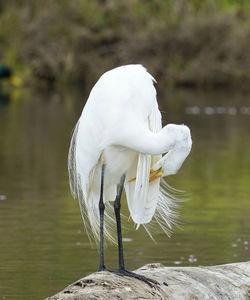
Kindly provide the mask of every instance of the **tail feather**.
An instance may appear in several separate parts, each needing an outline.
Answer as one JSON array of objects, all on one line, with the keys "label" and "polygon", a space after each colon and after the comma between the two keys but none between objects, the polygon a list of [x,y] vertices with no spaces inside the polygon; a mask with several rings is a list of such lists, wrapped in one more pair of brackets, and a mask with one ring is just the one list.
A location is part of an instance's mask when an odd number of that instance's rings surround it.
[{"label": "tail feather", "polygon": [[140,154],[142,153],[139,154],[138,163],[136,178],[135,189],[133,195],[133,205],[131,211],[130,209],[131,216],[134,221],[137,225],[138,226],[144,222],[146,206],[147,206],[147,199],[149,183],[150,163],[151,160],[150,155]]}]

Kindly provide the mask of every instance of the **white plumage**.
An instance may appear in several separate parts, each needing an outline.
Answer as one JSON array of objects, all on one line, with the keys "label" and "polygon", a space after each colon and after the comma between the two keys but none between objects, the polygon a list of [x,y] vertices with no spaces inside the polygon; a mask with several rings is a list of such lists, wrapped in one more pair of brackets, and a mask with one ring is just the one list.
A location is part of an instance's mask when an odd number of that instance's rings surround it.
[{"label": "white plumage", "polygon": [[[71,189],[73,196],[79,199],[80,206],[84,222],[98,240],[99,236],[99,219],[100,177],[102,164],[105,164],[104,194],[104,202],[106,206],[105,215],[105,227],[104,232],[111,240],[113,224],[110,212],[111,206],[109,202],[114,201],[117,193],[117,186],[122,175],[126,173],[125,186],[126,195],[129,211],[132,219],[137,225],[149,223],[154,217],[167,234],[174,223],[176,214],[173,209],[176,205],[176,198],[167,191],[167,187],[162,178],[153,175],[154,179],[150,181],[150,176],[160,169],[164,172],[164,176],[176,173],[189,153],[192,145],[190,132],[187,126],[170,124],[162,128],[161,121],[161,115],[158,107],[154,85],[154,79],[142,65],[128,65],[116,68],[103,74],[93,88],[76,126],[72,137],[68,159]],[[168,154],[161,158],[162,153]]]}]

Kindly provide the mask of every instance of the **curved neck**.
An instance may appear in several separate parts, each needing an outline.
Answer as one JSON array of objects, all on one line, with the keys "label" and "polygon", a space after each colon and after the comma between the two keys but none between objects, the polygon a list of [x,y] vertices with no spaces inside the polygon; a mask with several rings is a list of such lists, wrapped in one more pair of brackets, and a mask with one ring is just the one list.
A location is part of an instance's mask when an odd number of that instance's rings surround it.
[{"label": "curved neck", "polygon": [[116,141],[120,142],[119,145],[126,147],[141,153],[152,155],[159,155],[167,152],[167,154],[163,157],[153,166],[153,170],[157,170],[162,167],[164,172],[164,176],[176,174],[191,150],[192,142],[190,131],[187,126],[183,125],[168,124],[168,125],[161,129],[158,133],[154,133],[149,130],[141,129],[136,128],[133,132],[129,131],[125,131]]},{"label": "curved neck", "polygon": [[[144,154],[155,155],[159,155],[170,151],[171,150],[175,150],[175,152],[189,152],[191,148],[192,142],[189,128],[185,125],[181,125],[169,124],[162,128],[158,133],[154,133],[149,130],[142,127],[134,126],[131,125],[126,128],[123,127],[123,130],[119,130],[119,128],[115,128],[113,136],[113,140],[106,141],[106,145],[117,145],[125,147]],[[130,129],[133,128],[133,130]]]},{"label": "curved neck", "polygon": [[136,151],[141,153],[153,155],[159,155],[167,152],[174,147],[175,143],[175,139],[171,136],[167,136],[162,133],[162,130],[157,133],[154,133],[148,130],[138,130],[138,127],[136,131],[130,132],[127,135],[123,133],[120,139],[116,139],[116,144]]}]

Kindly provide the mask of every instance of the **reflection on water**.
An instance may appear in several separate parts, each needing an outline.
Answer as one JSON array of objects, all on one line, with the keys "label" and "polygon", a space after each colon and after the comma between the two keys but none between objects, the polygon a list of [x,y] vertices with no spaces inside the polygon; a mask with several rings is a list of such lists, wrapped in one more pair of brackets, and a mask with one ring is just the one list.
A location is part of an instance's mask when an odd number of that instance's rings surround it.
[{"label": "reflection on water", "polygon": [[202,110],[200,107],[196,106],[192,106],[190,107],[186,107],[185,112],[187,114],[195,114],[193,115],[202,114],[210,115],[217,114],[222,114],[235,115],[237,114],[250,115],[250,107],[244,106],[238,108],[238,109],[235,107],[233,107],[216,106],[216,107],[207,106]]},{"label": "reflection on water", "polygon": [[[83,229],[77,202],[72,199],[69,192],[67,170],[67,153],[72,129],[80,114],[83,103],[79,95],[43,95],[29,91],[21,91],[10,96],[9,100],[0,105],[0,232],[1,239],[0,263],[0,295],[6,299],[40,299],[53,294],[80,277],[96,270],[98,263],[98,254],[94,245],[90,245]],[[176,92],[172,91],[161,95],[160,107],[165,122],[185,123],[191,127],[194,144],[191,154],[178,174],[169,178],[168,182],[173,186],[188,191],[192,200],[184,203],[181,212],[182,229],[176,229],[171,239],[159,232],[155,236],[157,243],[151,241],[142,228],[135,232],[132,222],[127,222],[124,240],[127,267],[133,269],[152,262],[160,262],[166,265],[209,265],[250,260],[250,220],[249,216],[250,206],[249,196],[250,192],[250,158],[249,154],[250,142],[249,128],[250,118],[248,111],[250,105],[249,96],[224,93],[182,91]],[[107,265],[112,268],[116,268],[116,248],[110,245],[106,250]],[[234,107],[237,113],[227,113]],[[123,208],[126,214],[125,202]]]}]

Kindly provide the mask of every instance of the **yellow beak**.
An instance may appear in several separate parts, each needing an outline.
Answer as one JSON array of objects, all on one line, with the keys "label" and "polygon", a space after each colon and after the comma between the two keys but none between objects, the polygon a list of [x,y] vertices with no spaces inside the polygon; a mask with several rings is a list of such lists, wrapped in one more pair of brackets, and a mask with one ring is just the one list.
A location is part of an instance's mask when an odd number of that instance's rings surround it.
[{"label": "yellow beak", "polygon": [[159,170],[153,171],[151,168],[150,172],[150,176],[149,181],[150,182],[162,176],[163,176],[164,172],[162,169],[162,168],[157,169]]},{"label": "yellow beak", "polygon": [[[161,167],[160,169],[159,167],[159,169],[155,171],[151,169],[150,172],[149,182],[150,182],[162,176],[163,176],[164,172]],[[136,177],[133,178],[128,181],[128,183],[132,182],[136,180]]]}]

